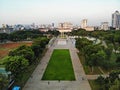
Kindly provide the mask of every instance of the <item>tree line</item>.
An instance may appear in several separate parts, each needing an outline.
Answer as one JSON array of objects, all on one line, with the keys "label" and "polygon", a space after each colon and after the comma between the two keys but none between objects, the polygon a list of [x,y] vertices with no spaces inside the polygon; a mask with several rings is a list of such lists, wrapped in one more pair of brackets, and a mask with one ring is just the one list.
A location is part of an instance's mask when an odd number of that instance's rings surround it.
[{"label": "tree line", "polygon": [[120,30],[108,30],[106,31],[102,30],[90,31],[92,32],[88,31],[87,31],[83,29],[77,29],[79,30],[74,30],[71,32],[67,34],[70,35],[83,36],[98,38],[96,39],[104,40],[107,44],[108,45],[112,45],[113,46],[115,50],[120,50]]},{"label": "tree line", "polygon": [[120,56],[119,53],[116,59],[117,60],[111,60],[112,56],[112,52],[113,54],[111,47],[109,46],[106,48],[100,44],[94,44],[93,41],[89,41],[88,39],[84,38],[79,38],[77,39],[76,40],[76,46],[81,53],[82,53],[85,58],[85,64],[89,66],[93,69],[93,67],[98,66],[102,67],[106,69],[110,69],[111,67],[111,69],[118,68],[120,66],[120,62],[119,61]]},{"label": "tree line", "polygon": [[[39,37],[35,39],[34,38],[32,46],[29,46],[23,45],[9,52],[8,56],[7,56],[4,58],[3,58],[5,67],[6,71],[10,71],[12,76],[14,76],[14,78],[15,82],[16,82],[20,83],[23,78],[24,80],[24,78],[27,72],[28,73],[29,73],[29,69],[34,65],[36,66],[40,60],[39,61],[40,56],[41,58],[44,50],[45,50],[47,43],[48,45],[49,39],[46,37]],[[26,82],[22,82],[22,84],[24,83]]]},{"label": "tree line", "polygon": [[84,37],[85,36],[89,37],[93,37],[97,39],[100,39],[101,41],[105,41],[107,45],[107,47],[104,47],[101,43],[99,44],[95,44],[91,41],[88,41],[90,40],[84,38],[80,38],[76,39],[76,46],[79,50],[79,51],[83,53],[83,55],[85,58],[85,63],[91,67],[94,66],[100,66],[105,68],[106,69],[112,68],[111,69],[115,68],[119,68],[120,66],[120,53],[113,52],[115,51],[113,50],[120,52],[120,30],[112,30],[104,31],[102,30],[98,31],[100,30],[94,31],[87,31],[83,29],[77,29],[79,30],[74,30],[71,32],[67,34],[72,36],[76,35],[74,36],[80,36]]},{"label": "tree line", "polygon": [[7,41],[15,41],[13,42],[21,41],[25,41],[23,40],[27,41],[25,40],[31,40],[38,37],[44,36],[46,34],[50,34],[52,36],[58,36],[60,34],[59,31],[55,30],[51,31],[50,30],[47,32],[42,32],[38,30],[23,30],[19,31],[16,31],[9,34],[5,33],[0,33],[0,43],[3,43]]},{"label": "tree line", "polygon": [[99,76],[95,81],[96,84],[94,84],[99,86],[100,87],[96,89],[99,90],[120,90],[120,69],[119,71],[120,67],[120,53],[118,53],[114,52],[114,49],[120,51],[120,30],[116,31],[115,30],[107,31],[94,31],[90,32],[86,31],[83,29],[78,29],[80,30],[75,30],[70,33],[67,34],[72,36],[76,35],[77,36],[82,36],[82,37],[86,36],[89,37],[93,37],[97,39],[100,39],[101,41],[105,41],[107,45],[107,47],[105,47],[101,44],[103,43],[96,44],[92,41],[89,40],[85,38],[77,38],[76,41],[76,46],[79,51],[80,55],[82,55],[85,59],[84,64],[92,68],[91,72],[92,70],[93,72],[94,67],[102,67],[102,69],[107,70],[114,70],[109,72],[111,73],[109,75],[108,77]]}]

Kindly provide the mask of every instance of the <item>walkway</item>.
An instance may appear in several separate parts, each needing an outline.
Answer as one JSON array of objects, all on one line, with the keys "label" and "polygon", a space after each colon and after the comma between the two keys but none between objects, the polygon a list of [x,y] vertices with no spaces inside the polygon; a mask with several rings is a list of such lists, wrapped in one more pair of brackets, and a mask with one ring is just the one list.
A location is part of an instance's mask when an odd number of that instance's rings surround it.
[{"label": "walkway", "polygon": [[[86,75],[86,78],[89,80],[93,80],[97,79],[100,75]],[[103,76],[105,78],[110,76],[106,74],[100,76]]]},{"label": "walkway", "polygon": [[[74,48],[74,44],[73,40],[69,39],[61,39],[57,38],[54,43],[48,50],[45,55],[42,59],[41,61],[33,73],[32,76],[27,82],[23,89],[24,90],[91,90],[90,86],[87,79],[82,66],[76,52],[77,52],[76,48]],[[42,81],[41,79],[45,70],[50,59],[50,57],[54,49],[69,49],[70,51],[72,62],[75,74],[76,80],[77,81]]]}]

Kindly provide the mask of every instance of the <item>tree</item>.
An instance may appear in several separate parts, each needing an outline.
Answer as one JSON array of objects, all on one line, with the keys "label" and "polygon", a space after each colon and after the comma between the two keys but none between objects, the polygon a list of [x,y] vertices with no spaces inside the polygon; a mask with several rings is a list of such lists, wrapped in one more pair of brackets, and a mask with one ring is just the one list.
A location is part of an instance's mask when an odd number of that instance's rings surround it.
[{"label": "tree", "polygon": [[0,33],[0,43],[6,42],[6,40],[7,40],[9,35],[5,33]]},{"label": "tree", "polygon": [[120,90],[120,80],[119,79],[115,79],[114,83],[113,84],[109,89],[110,90]]},{"label": "tree", "polygon": [[41,45],[39,46],[44,49],[46,44],[49,42],[49,41],[50,40],[45,37],[40,37],[38,38],[37,38],[33,40],[33,44]]},{"label": "tree", "polygon": [[43,49],[39,46],[41,45],[33,44],[31,47],[34,53],[36,58],[40,56],[39,55],[42,53]]},{"label": "tree", "polygon": [[105,55],[104,51],[99,51],[96,53],[91,53],[88,59],[87,58],[87,63],[91,68],[92,66],[92,70],[93,72],[93,67],[96,66],[101,66],[106,57],[106,53]]},{"label": "tree", "polygon": [[108,61],[109,60],[111,56],[113,49],[113,45],[109,44],[111,45],[108,45],[108,47],[104,49],[105,52],[107,56]]},{"label": "tree", "polygon": [[17,34],[13,33],[12,32],[9,36],[9,40],[17,42],[15,41],[19,41],[19,36]]},{"label": "tree", "polygon": [[87,40],[89,39],[83,38],[80,38],[76,39],[76,47],[81,51],[84,53],[85,51],[85,47],[87,47],[87,46],[92,44],[92,41]]},{"label": "tree", "polygon": [[33,51],[35,55],[35,57],[38,57],[43,51],[46,45],[47,43],[48,45],[49,39],[45,37],[43,37],[39,38],[41,37],[37,38],[33,40],[33,44],[32,44],[31,48]]},{"label": "tree", "polygon": [[105,84],[105,80],[104,77],[100,76],[95,80],[95,81],[100,84],[100,85]]},{"label": "tree", "polygon": [[24,45],[21,46],[14,50],[9,52],[9,56],[22,56],[29,61],[30,65],[33,61],[34,59],[34,53],[31,48],[31,47]]},{"label": "tree", "polygon": [[31,30],[23,30],[19,31],[16,31],[10,34],[9,35],[9,40],[14,41],[19,41],[28,40],[29,37],[29,41],[30,40],[34,38],[36,38],[44,35],[43,34],[43,33],[38,30],[33,30],[35,31]]},{"label": "tree", "polygon": [[114,37],[115,42],[118,42],[120,45],[120,34],[119,36],[120,32],[119,34],[115,34]]},{"label": "tree", "polygon": [[109,75],[110,81],[113,82],[116,80],[114,79],[119,79],[119,77],[120,71],[112,71]]},{"label": "tree", "polygon": [[99,84],[100,88],[99,90],[120,90],[120,79],[119,78],[120,70],[115,70],[117,71],[112,71],[109,75],[108,77],[104,78],[102,76],[98,77],[95,81]]},{"label": "tree", "polygon": [[96,66],[101,66],[104,60],[106,60],[106,56],[107,56],[105,52],[103,52],[105,51],[101,49],[104,48],[98,44],[97,45],[91,44],[87,44],[89,45],[84,45],[83,49],[84,47],[84,51],[85,61],[87,65],[89,65],[92,69],[93,72],[93,67]]},{"label": "tree", "polygon": [[48,30],[48,32],[47,33],[55,36],[56,38],[60,33],[60,32],[56,30]]},{"label": "tree", "polygon": [[120,63],[120,55],[118,55],[116,61],[116,63]]},{"label": "tree", "polygon": [[81,36],[87,36],[88,34],[88,32],[84,29],[81,28],[77,30],[71,30],[73,31],[69,33],[69,35],[73,35],[74,37],[74,35]]},{"label": "tree", "polygon": [[5,75],[1,74],[0,75],[0,90],[6,90],[8,83],[8,79]]},{"label": "tree", "polygon": [[6,62],[4,62],[6,70],[7,71],[11,71],[12,75],[16,77],[14,78],[18,78],[21,77],[22,73],[25,71],[26,71],[27,66],[29,65],[28,60],[21,56],[7,56],[9,57],[5,57],[4,60]]},{"label": "tree", "polygon": [[107,40],[111,42],[114,43],[114,34],[109,34],[104,37],[106,41]]}]

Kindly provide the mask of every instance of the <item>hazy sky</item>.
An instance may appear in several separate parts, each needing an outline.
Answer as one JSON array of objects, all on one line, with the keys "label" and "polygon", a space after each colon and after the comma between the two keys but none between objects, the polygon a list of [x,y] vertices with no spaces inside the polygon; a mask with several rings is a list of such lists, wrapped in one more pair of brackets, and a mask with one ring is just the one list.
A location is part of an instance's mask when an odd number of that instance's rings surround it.
[{"label": "hazy sky", "polygon": [[60,22],[73,22],[71,23],[80,25],[81,20],[85,18],[88,19],[88,24],[91,25],[100,25],[101,22],[107,21],[111,23],[111,14],[115,12],[115,10],[116,10],[120,11],[120,0],[0,0],[0,27],[2,23],[3,24],[30,24],[34,22],[34,23],[39,24],[43,24],[56,23],[56,24]]}]

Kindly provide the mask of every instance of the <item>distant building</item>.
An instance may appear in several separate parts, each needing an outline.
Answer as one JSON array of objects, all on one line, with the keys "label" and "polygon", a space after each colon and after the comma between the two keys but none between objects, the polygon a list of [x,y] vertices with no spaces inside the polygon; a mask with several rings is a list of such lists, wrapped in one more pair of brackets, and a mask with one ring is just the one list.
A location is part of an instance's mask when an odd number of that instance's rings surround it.
[{"label": "distant building", "polygon": [[38,27],[41,28],[46,28],[48,27],[44,24],[42,24]]},{"label": "distant building", "polygon": [[39,31],[44,32],[46,32],[50,29],[46,28],[39,28]]},{"label": "distant building", "polygon": [[2,24],[2,28],[0,29],[0,33],[10,33],[14,31],[14,30],[13,26],[7,25],[8,24],[4,25],[6,24]]},{"label": "distant building", "polygon": [[94,31],[94,27],[92,26],[87,26],[87,19],[83,19],[81,23],[81,28],[85,29],[87,31]]},{"label": "distant building", "polygon": [[87,19],[83,19],[81,23],[81,28],[86,28],[87,26]]},{"label": "distant building", "polygon": [[92,26],[88,26],[85,28],[83,28],[87,31],[94,31],[94,27]]},{"label": "distant building", "polygon": [[38,26],[39,30],[43,32],[46,32],[50,30],[54,30],[55,29],[54,24],[54,23],[50,24],[42,24]]},{"label": "distant building", "polygon": [[59,23],[59,24],[58,28],[63,29],[72,29],[73,26],[72,23],[66,22],[62,23]]},{"label": "distant building", "polygon": [[94,30],[100,30],[100,26],[94,26]]},{"label": "distant building", "polygon": [[33,23],[30,25],[30,29],[36,29],[35,23]]},{"label": "distant building", "polygon": [[56,27],[55,26],[54,22],[53,24],[52,22],[52,28]]},{"label": "distant building", "polygon": [[74,27],[73,25],[73,30],[77,30],[81,28],[80,26],[76,25]]},{"label": "distant building", "polygon": [[59,23],[58,28],[59,31],[62,32],[71,32],[73,28],[73,24],[68,22],[63,22],[65,23]]},{"label": "distant building", "polygon": [[120,15],[119,11],[114,11],[116,12],[112,14],[112,27],[118,29],[120,29]]},{"label": "distant building", "polygon": [[14,26],[14,29],[15,31],[24,30],[24,26],[20,24],[18,24]]},{"label": "distant building", "polygon": [[102,22],[101,25],[100,29],[103,30],[109,30],[109,27],[108,22]]}]

